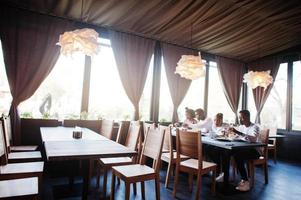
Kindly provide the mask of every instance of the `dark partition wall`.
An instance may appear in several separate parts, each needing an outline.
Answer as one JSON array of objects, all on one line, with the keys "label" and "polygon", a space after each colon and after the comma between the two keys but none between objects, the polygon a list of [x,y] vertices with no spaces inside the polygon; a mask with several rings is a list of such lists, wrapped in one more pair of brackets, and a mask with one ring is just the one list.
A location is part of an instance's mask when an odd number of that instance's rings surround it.
[{"label": "dark partition wall", "polygon": [[101,125],[101,120],[64,120],[63,122],[63,126],[68,127],[74,127],[76,126],[88,128],[98,133],[100,133]]},{"label": "dark partition wall", "polygon": [[41,138],[40,131],[40,127],[54,127],[62,125],[60,124],[62,123],[55,119],[26,119],[22,118],[21,121],[21,143],[25,145],[41,145]]}]

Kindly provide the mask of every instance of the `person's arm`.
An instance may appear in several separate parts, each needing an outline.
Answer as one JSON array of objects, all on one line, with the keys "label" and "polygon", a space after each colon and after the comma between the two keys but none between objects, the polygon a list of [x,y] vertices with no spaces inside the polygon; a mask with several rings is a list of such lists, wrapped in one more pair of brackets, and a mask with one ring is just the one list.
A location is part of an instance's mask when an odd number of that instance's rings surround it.
[{"label": "person's arm", "polygon": [[246,137],[249,141],[253,142],[257,142],[257,140],[259,133],[259,127],[257,125],[253,125],[249,130],[247,135],[246,133]]}]

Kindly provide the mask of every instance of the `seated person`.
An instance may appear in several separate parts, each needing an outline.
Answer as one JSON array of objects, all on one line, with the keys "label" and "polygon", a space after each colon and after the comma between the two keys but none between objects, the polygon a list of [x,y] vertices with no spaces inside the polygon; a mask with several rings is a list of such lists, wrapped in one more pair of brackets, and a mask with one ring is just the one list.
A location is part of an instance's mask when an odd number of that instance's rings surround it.
[{"label": "seated person", "polygon": [[213,124],[213,120],[211,118],[207,117],[206,116],[206,115],[203,109],[200,108],[195,110],[196,120],[197,118],[197,123],[195,124],[190,124],[189,127],[193,129],[198,129],[202,131],[203,132],[209,132],[211,129]]},{"label": "seated person", "polygon": [[[216,147],[209,145],[204,145],[204,150],[205,152],[212,161],[217,164],[217,171],[216,171],[218,175],[216,179],[217,182],[222,182],[223,180],[224,172],[223,174],[221,170],[222,162],[223,154],[222,156],[223,151],[222,151],[217,147]],[[223,114],[221,113],[217,113],[214,118],[214,122],[212,125],[211,131],[219,135],[224,133],[221,132],[224,131],[226,124],[223,123]]]},{"label": "seated person", "polygon": [[221,132],[225,131],[225,128],[228,127],[227,124],[223,123],[223,114],[221,113],[217,113],[214,118],[214,123],[212,125],[211,131],[219,135],[224,134]]},{"label": "seated person", "polygon": [[184,121],[182,126],[188,128],[186,127],[190,127],[192,125],[197,123],[197,120],[195,118],[195,113],[193,109],[190,109],[186,107],[185,110],[186,110],[185,113],[186,119]]},{"label": "seated person", "polygon": [[[241,149],[233,150],[232,154],[235,160],[237,167],[238,171],[240,172],[241,178],[242,179],[236,188],[237,190],[242,191],[249,191],[250,189],[250,185],[248,179],[247,172],[245,166],[245,162],[248,160],[253,159],[257,159],[261,156],[260,155],[257,149],[253,148],[248,148],[244,149]],[[239,113],[240,125],[237,130],[235,128],[231,128],[230,130],[244,138],[249,141],[254,142],[258,142],[259,137],[259,127],[255,124],[250,121],[250,112],[247,110],[241,110]]]}]

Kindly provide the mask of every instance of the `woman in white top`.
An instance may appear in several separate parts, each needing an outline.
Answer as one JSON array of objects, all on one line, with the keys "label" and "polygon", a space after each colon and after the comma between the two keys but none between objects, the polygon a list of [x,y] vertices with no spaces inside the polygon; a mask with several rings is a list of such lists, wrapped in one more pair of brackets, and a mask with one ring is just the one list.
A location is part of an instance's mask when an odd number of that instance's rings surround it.
[{"label": "woman in white top", "polygon": [[191,127],[189,126],[193,125],[197,123],[197,120],[195,118],[195,113],[193,109],[190,109],[186,107],[185,109],[186,109],[185,113],[186,119],[184,121],[182,126],[185,127]]}]

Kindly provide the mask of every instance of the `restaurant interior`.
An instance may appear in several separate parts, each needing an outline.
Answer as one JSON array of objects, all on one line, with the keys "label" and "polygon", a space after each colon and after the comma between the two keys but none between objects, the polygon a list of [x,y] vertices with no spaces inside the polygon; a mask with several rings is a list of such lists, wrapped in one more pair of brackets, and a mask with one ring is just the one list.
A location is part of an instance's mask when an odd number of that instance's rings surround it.
[{"label": "restaurant interior", "polygon": [[297,200],[301,198],[301,96],[298,91],[301,84],[301,1],[296,0],[61,0],[1,0],[0,8],[0,199],[112,199],[183,199],[233,200],[250,199]]}]

